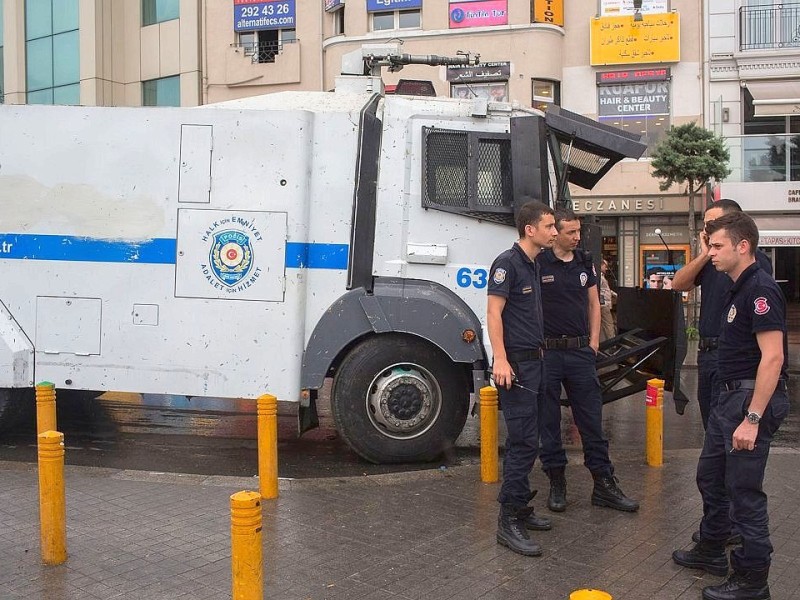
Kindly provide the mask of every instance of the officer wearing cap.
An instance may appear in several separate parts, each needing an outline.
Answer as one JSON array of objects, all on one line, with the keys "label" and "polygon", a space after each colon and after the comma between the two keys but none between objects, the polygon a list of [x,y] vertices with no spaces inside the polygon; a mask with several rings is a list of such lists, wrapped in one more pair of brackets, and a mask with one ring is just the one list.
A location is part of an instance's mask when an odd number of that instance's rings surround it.
[{"label": "officer wearing cap", "polygon": [[731,277],[732,286],[724,298],[718,349],[719,400],[711,406],[704,444],[697,468],[697,481],[703,500],[704,512],[700,530],[700,539],[690,551],[674,551],[673,559],[677,564],[721,575],[728,575],[728,558],[725,552],[725,544],[734,525],[741,535],[743,544],[730,552],[732,572],[722,584],[704,588],[702,597],[711,600],[769,600],[768,576],[773,548],[769,538],[767,500],[762,485],[772,439],[789,410],[787,390],[787,349],[785,299],[774,279],[760,267],[755,257],[759,234],[754,221],[744,213],[734,211],[707,223],[705,229],[709,239],[708,255],[715,268]]},{"label": "officer wearing cap", "polygon": [[561,387],[565,387],[574,419],[581,437],[585,464],[595,478],[591,504],[631,512],[638,510],[639,504],[626,496],[618,486],[608,452],[608,443],[602,431],[602,400],[596,368],[596,354],[599,344],[601,314],[596,274],[591,255],[577,247],[580,240],[580,221],[572,210],[556,209],[555,214],[557,234],[553,247],[537,257],[540,273],[544,319],[546,385],[539,403],[540,460],[550,480],[549,509],[558,513],[566,510],[566,489],[565,468],[567,461],[561,438]]},{"label": "officer wearing cap", "polygon": [[522,206],[515,217],[520,240],[511,248],[501,253],[491,266],[488,285],[487,314],[487,327],[493,354],[493,376],[507,428],[506,446],[503,464],[503,480],[498,500],[501,506],[498,519],[497,542],[522,555],[539,556],[542,552],[541,547],[530,539],[527,529],[550,530],[550,520],[536,516],[528,504],[535,494],[530,488],[529,476],[537,455],[538,447],[537,402],[543,380],[542,347],[543,338],[541,296],[535,257],[545,247],[550,246],[555,235],[553,210],[540,202],[529,202]]}]

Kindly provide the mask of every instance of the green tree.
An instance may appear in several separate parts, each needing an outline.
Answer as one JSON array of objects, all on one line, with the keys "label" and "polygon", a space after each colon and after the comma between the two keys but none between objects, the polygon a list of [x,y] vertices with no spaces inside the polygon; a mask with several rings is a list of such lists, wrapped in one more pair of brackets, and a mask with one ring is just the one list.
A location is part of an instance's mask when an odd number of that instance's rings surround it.
[{"label": "green tree", "polygon": [[[697,238],[695,208],[695,196],[712,180],[720,181],[731,173],[728,165],[730,154],[722,138],[693,122],[679,126],[672,126],[652,153],[652,176],[662,180],[659,184],[660,190],[665,191],[675,184],[686,184],[689,198],[689,229],[693,257],[697,252]],[[694,325],[694,297],[689,302],[689,326]]]}]

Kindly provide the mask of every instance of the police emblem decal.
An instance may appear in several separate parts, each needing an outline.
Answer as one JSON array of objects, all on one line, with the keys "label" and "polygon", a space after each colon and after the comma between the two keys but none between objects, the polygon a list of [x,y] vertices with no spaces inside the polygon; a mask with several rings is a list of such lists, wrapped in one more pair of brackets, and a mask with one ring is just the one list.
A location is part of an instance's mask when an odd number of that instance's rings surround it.
[{"label": "police emblem decal", "polygon": [[768,303],[767,299],[764,297],[759,297],[754,300],[754,310],[755,314],[760,316],[766,314],[771,308]]},{"label": "police emblem decal", "polygon": [[588,274],[585,272],[581,272],[580,277],[580,282],[582,287],[585,287],[587,283],[588,279]]},{"label": "police emblem decal", "polygon": [[493,280],[495,284],[501,284],[505,281],[506,275],[506,270],[502,268],[497,268],[493,275]]},{"label": "police emblem decal", "polygon": [[729,310],[727,317],[727,321],[728,323],[732,323],[733,322],[735,318],[737,313],[735,305],[732,305]]},{"label": "police emblem decal", "polygon": [[210,251],[210,264],[215,277],[224,285],[231,287],[235,285],[247,276],[253,264],[252,248],[249,237],[240,231],[232,230],[226,230],[214,235]]}]

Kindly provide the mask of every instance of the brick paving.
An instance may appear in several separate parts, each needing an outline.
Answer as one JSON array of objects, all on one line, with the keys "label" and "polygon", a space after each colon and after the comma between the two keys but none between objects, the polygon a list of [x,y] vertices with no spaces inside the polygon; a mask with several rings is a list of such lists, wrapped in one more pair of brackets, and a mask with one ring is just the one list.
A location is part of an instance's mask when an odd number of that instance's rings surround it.
[{"label": "brick paving", "polygon": [[[693,478],[698,448],[667,449],[663,468],[646,467],[640,449],[612,450],[624,490],[642,501],[639,514],[627,514],[590,506],[591,479],[576,448],[569,449],[568,508],[564,514],[550,514],[537,497],[537,511],[553,518],[554,530],[534,534],[544,548],[543,558],[520,557],[495,543],[498,484],[481,484],[477,465],[400,474],[363,477],[281,481],[280,498],[263,504],[264,597],[288,600],[313,599],[565,599],[576,589],[589,587],[607,591],[616,599],[699,599],[701,587],[717,582],[719,578],[675,566],[669,558],[673,549],[687,545],[703,511]],[[5,600],[131,599],[146,600],[231,598],[229,495],[244,489],[258,489],[253,478],[215,477],[76,467],[66,467],[68,561],[60,566],[44,566],[40,562],[36,465],[0,461],[0,599]],[[800,598],[800,450],[790,447],[774,448],[766,479],[775,551],[771,579],[773,599]],[[534,486],[546,493],[545,477],[538,468],[532,476]]]}]

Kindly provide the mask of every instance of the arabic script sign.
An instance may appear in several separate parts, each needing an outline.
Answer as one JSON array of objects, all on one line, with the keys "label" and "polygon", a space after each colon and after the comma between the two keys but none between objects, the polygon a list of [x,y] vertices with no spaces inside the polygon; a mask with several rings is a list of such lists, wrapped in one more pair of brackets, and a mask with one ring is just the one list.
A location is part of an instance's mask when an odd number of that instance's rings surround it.
[{"label": "arabic script sign", "polygon": [[680,21],[678,12],[659,14],[645,14],[642,21],[634,21],[631,16],[595,18],[591,20],[591,65],[628,64],[664,62],[678,62],[680,58]]},{"label": "arabic script sign", "polygon": [[448,66],[446,75],[447,81],[454,82],[459,82],[466,81],[470,82],[491,81],[505,81],[509,79],[510,75],[510,62],[491,62],[487,63],[481,63],[477,65],[469,67]]}]

